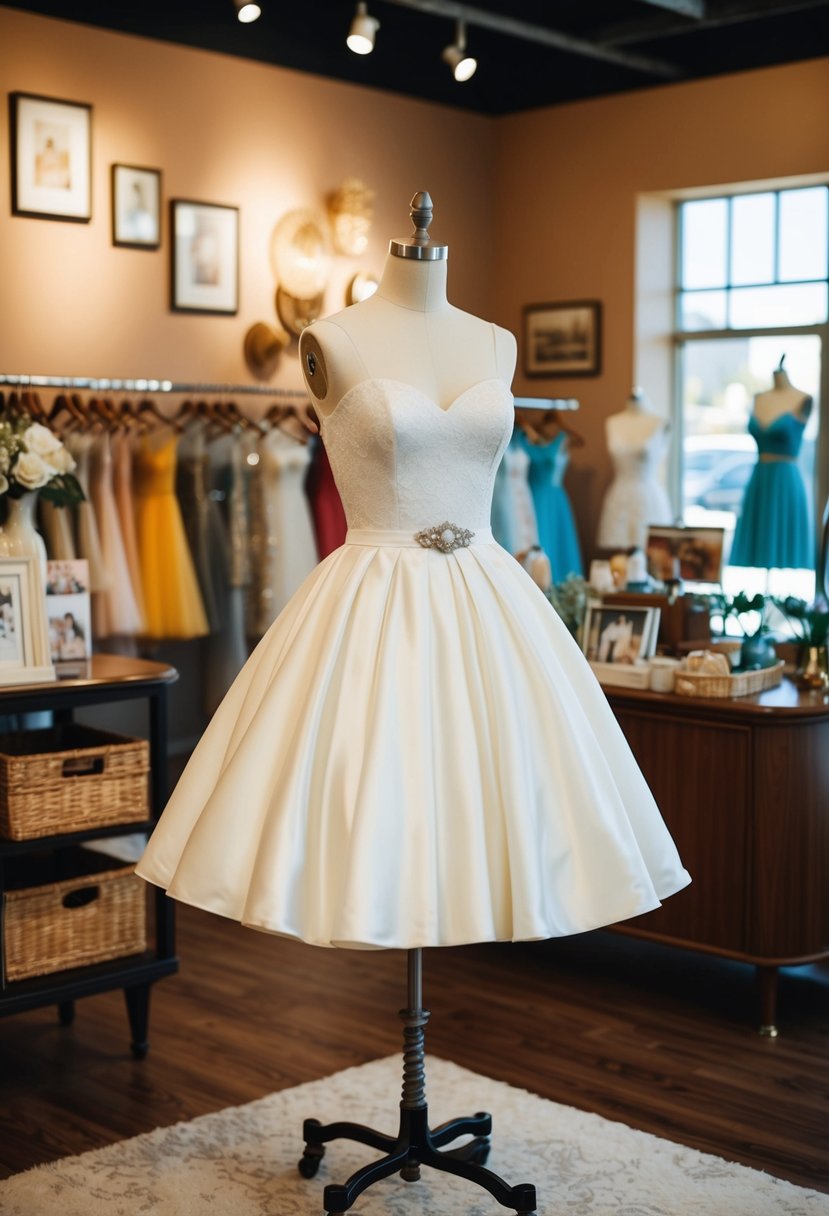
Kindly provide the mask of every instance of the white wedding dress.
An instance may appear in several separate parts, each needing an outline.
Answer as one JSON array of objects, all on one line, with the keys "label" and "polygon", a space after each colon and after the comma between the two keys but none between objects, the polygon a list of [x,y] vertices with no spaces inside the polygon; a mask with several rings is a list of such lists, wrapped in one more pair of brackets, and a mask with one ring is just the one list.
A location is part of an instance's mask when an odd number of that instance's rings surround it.
[{"label": "white wedding dress", "polygon": [[[367,379],[348,391],[321,427],[349,524],[347,543],[328,556],[303,583],[248,660],[205,732],[150,840],[137,872],[179,899],[259,928],[321,945],[407,948],[495,940],[539,939],[575,933],[644,913],[690,881],[605,697],[573,639],[539,588],[489,532],[493,478],[513,428],[513,398],[502,380],[476,382],[444,409],[418,389],[393,379]],[[469,545],[447,553],[420,545],[414,533],[447,522],[475,533]]]}]

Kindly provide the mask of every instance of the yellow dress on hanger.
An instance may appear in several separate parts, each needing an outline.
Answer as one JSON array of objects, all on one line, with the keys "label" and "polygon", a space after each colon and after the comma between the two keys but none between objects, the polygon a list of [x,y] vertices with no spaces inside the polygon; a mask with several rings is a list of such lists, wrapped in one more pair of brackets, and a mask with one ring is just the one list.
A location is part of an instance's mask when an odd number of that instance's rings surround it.
[{"label": "yellow dress on hanger", "polygon": [[207,635],[209,628],[204,606],[175,491],[175,478],[177,458],[177,435],[161,433],[147,436],[136,450],[134,471],[137,537],[146,622],[146,636],[153,638],[190,638]]}]

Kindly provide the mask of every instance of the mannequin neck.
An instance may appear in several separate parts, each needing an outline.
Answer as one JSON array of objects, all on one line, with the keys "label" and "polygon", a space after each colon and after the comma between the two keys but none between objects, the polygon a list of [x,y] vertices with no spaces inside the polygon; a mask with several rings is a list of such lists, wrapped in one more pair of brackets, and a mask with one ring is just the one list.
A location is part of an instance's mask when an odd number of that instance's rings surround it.
[{"label": "mannequin neck", "polygon": [[628,398],[626,404],[626,411],[635,414],[641,414],[650,412],[646,401],[642,393],[632,393]]},{"label": "mannequin neck", "polygon": [[431,312],[447,307],[448,303],[446,294],[447,260],[431,261],[418,261],[389,254],[386,259],[379,286],[373,299],[383,299],[398,306],[416,311]]},{"label": "mannequin neck", "polygon": [[774,389],[785,389],[791,387],[791,383],[785,370],[779,369],[774,371],[773,376]]}]

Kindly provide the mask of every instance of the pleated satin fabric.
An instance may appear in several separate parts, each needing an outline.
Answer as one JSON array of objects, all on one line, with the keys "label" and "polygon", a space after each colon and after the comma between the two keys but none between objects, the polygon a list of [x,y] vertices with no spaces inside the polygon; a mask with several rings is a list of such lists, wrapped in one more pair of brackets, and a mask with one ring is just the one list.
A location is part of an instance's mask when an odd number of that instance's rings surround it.
[{"label": "pleated satin fabric", "polygon": [[[492,482],[512,425],[511,396],[501,383],[476,385],[446,412],[408,386],[373,381],[341,403],[326,423],[327,442],[353,532],[308,577],[251,656],[218,710],[183,775],[137,870],[174,897],[262,929],[326,946],[407,948],[496,940],[528,940],[575,933],[641,914],[690,881],[601,689],[565,627],[530,577],[488,532]],[[446,554],[411,541],[415,515],[419,529],[447,522],[480,531],[470,545]],[[349,445],[336,443],[336,428],[348,424]],[[439,441],[441,459],[424,463]]]}]

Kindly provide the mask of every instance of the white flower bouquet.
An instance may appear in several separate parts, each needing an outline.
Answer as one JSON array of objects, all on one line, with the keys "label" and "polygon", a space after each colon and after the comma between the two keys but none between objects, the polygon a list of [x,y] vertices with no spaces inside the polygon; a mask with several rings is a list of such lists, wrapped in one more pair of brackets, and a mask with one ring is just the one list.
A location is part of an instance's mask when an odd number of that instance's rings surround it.
[{"label": "white flower bouquet", "polygon": [[62,442],[48,427],[23,416],[0,420],[0,495],[18,498],[31,491],[39,491],[43,497],[59,506],[73,505],[84,500],[84,494],[78,481],[71,471],[75,468],[75,461]]}]

